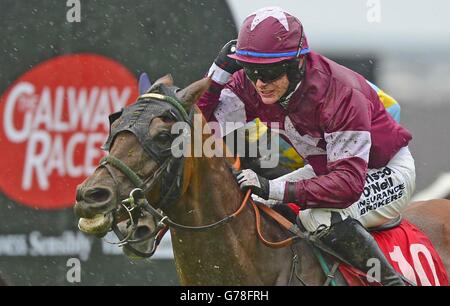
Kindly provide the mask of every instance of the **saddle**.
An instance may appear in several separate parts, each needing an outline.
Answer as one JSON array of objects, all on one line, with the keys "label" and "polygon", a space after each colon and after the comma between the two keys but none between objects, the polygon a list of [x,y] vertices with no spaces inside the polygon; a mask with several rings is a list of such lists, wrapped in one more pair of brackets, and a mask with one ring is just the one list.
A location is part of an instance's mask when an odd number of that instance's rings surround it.
[{"label": "saddle", "polygon": [[[415,226],[400,216],[395,219],[378,227],[368,229],[389,261],[396,270],[402,275],[405,282],[411,285],[448,286],[448,279],[445,267],[439,255],[426,235]],[[364,274],[355,268],[340,261],[339,256],[335,256],[334,252],[328,252],[317,246],[312,242],[309,244],[327,278],[325,285],[330,285],[334,286],[343,285],[369,286],[378,285],[376,282],[369,282],[369,278]],[[301,228],[297,223],[299,208],[294,204],[278,205],[272,207],[275,211],[294,224]],[[419,259],[418,253],[422,253]]]}]

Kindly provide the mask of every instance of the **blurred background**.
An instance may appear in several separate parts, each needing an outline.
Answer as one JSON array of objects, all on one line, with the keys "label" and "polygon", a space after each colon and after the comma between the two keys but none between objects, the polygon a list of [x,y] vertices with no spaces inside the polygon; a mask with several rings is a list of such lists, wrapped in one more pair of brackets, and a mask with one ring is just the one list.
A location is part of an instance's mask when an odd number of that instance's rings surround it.
[{"label": "blurred background", "polygon": [[[77,221],[71,209],[76,187],[91,171],[102,155],[98,148],[108,133],[107,114],[122,105],[115,104],[114,97],[120,96],[123,104],[132,103],[136,95],[137,79],[140,73],[146,71],[152,80],[171,72],[178,86],[182,87],[202,77],[224,43],[237,36],[239,26],[247,15],[262,7],[278,5],[302,20],[311,48],[360,73],[397,99],[402,108],[401,121],[413,134],[414,139],[410,146],[416,159],[417,175],[416,199],[450,198],[450,158],[450,122],[450,21],[448,14],[450,3],[444,0],[358,0],[272,1],[210,0],[206,1],[144,0],[137,1],[101,0],[62,1],[58,0],[0,0],[0,28],[2,35],[0,42],[0,160],[0,284],[19,285],[178,285],[169,236],[165,239],[153,260],[133,261],[126,258],[119,248],[98,239],[85,236],[77,230]],[[81,282],[72,283],[67,278],[69,258],[79,258],[81,262]],[[70,108],[57,98],[72,92],[74,102],[85,102],[85,108]],[[74,11],[79,3],[80,12]]]}]

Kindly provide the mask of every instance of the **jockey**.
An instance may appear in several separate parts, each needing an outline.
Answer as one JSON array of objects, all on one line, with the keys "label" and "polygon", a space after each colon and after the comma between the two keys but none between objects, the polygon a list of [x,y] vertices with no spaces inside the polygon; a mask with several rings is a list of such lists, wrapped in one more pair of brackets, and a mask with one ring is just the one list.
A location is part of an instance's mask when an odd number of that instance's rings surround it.
[{"label": "jockey", "polygon": [[208,121],[248,123],[258,118],[269,126],[278,124],[280,133],[307,162],[305,166],[278,178],[270,180],[257,174],[252,169],[245,169],[237,175],[238,182],[243,190],[251,189],[259,201],[267,205],[286,203],[296,203],[301,209],[298,219],[300,227],[309,232],[315,233],[324,244],[333,249],[348,262],[367,274],[372,265],[368,265],[368,260],[378,258],[380,266],[381,283],[385,285],[405,285],[366,229],[379,226],[397,217],[408,204],[415,186],[415,171],[414,160],[408,148],[412,135],[392,118],[385,109],[375,87],[367,82],[362,76],[310,50],[301,22],[297,18],[277,7],[267,7],[259,10],[246,18],[240,30],[237,42],[232,40],[223,47],[209,71],[213,82],[210,88],[200,99],[198,105]]}]

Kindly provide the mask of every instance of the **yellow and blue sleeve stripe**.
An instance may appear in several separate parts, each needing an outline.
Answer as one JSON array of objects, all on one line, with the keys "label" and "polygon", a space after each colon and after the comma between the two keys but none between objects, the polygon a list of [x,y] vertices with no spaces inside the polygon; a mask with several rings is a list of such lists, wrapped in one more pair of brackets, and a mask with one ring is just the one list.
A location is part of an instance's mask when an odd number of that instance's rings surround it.
[{"label": "yellow and blue sleeve stripe", "polygon": [[380,100],[383,104],[385,108],[392,117],[398,122],[400,122],[400,118],[401,108],[397,101],[392,97],[387,94],[382,90],[380,88],[368,81],[367,82],[377,93]]},{"label": "yellow and blue sleeve stripe", "polygon": [[[279,165],[293,171],[300,168],[304,167],[304,161],[300,155],[296,151],[287,141],[280,137],[279,140]],[[258,118],[248,123],[246,127],[249,131],[248,140],[251,144],[255,142],[263,136],[268,131],[268,127]]]}]

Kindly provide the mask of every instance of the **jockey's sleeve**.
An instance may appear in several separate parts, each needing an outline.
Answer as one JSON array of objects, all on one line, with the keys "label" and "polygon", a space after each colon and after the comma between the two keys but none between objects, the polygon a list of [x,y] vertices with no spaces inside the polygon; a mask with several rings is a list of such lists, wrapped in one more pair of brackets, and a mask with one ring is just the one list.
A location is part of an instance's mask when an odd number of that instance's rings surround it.
[{"label": "jockey's sleeve", "polygon": [[346,208],[358,200],[363,192],[371,145],[371,136],[370,132],[371,122],[371,103],[360,91],[353,89],[348,89],[343,98],[333,99],[325,103],[321,116],[326,144],[328,174],[309,179],[285,183],[284,201],[297,203],[304,208]]},{"label": "jockey's sleeve", "polygon": [[204,117],[205,117],[206,121],[217,121],[213,116],[214,111],[218,105],[220,101],[220,96],[221,92],[225,85],[222,85],[214,81],[212,81],[210,86],[208,90],[201,96],[197,103],[197,105],[202,112]]},{"label": "jockey's sleeve", "polygon": [[377,86],[374,84],[366,80],[366,81],[372,88],[377,94],[384,107],[389,114],[396,120],[396,122],[400,123],[401,106],[400,105],[394,98],[386,93]]},{"label": "jockey's sleeve", "polygon": [[222,136],[226,135],[234,130],[243,126],[248,122],[254,120],[256,117],[255,111],[251,109],[249,103],[244,103],[244,94],[246,90],[242,85],[239,79],[235,74],[225,85],[221,85],[213,80],[209,89],[202,95],[197,103],[205,118],[209,122],[216,121],[221,126]]}]

